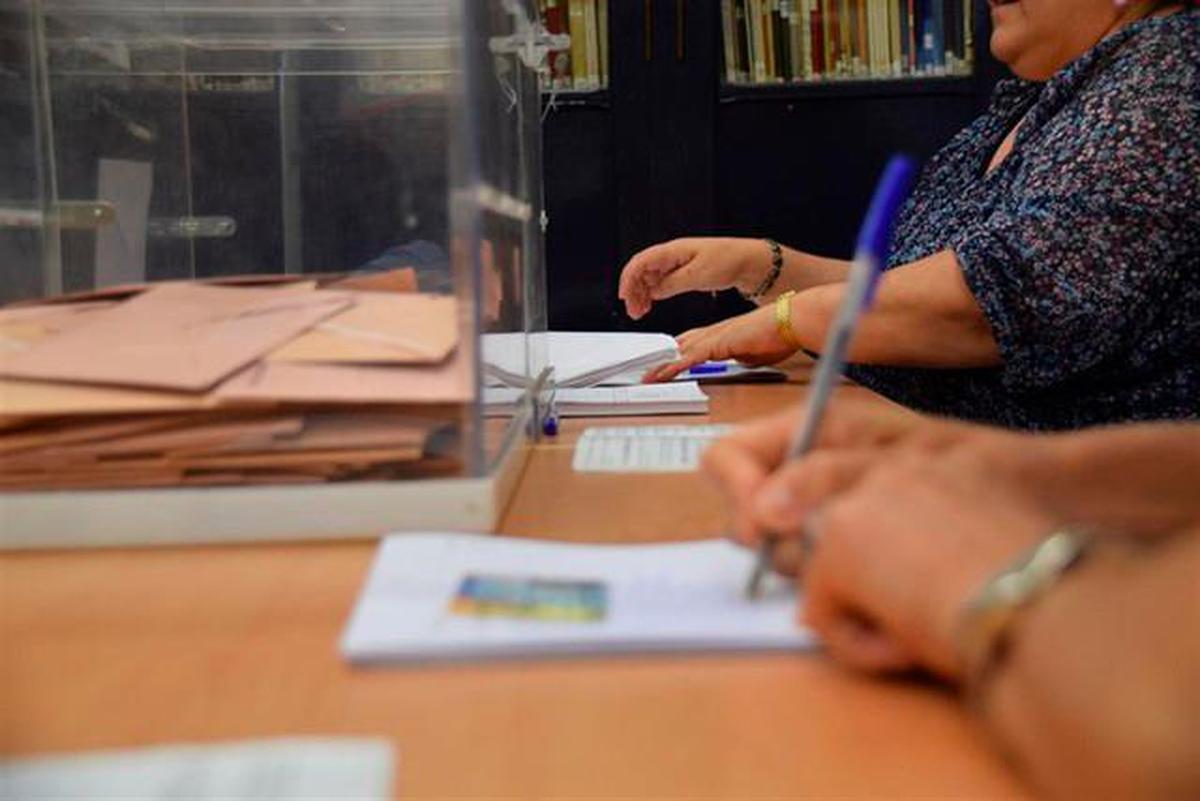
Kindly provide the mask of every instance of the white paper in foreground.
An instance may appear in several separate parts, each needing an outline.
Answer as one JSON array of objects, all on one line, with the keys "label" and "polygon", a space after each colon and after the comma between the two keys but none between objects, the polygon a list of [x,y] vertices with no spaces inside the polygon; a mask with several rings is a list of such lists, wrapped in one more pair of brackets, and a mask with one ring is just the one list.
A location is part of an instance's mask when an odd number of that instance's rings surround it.
[{"label": "white paper in foreground", "polygon": [[383,801],[392,797],[393,768],[392,745],[385,740],[341,738],[297,738],[197,746],[167,746],[15,760],[0,763],[0,798],[29,800],[118,799],[125,801],[228,801],[232,799],[271,799],[277,801],[328,799],[353,799],[357,801]]},{"label": "white paper in foreground", "polygon": [[[468,534],[421,534],[392,535],[384,540],[341,642],[343,654],[353,662],[400,661],[555,655],[694,651],[795,650],[813,645],[813,635],[797,626],[793,585],[772,575],[762,599],[750,602],[742,595],[755,555],[724,540],[648,545],[581,545]],[[606,615],[602,620],[574,622],[460,615],[451,611],[450,603],[467,575],[505,576],[604,583],[608,595]]]},{"label": "white paper in foreground", "polygon": [[621,426],[588,428],[577,441],[573,457],[573,469],[578,472],[642,472],[646,473],[689,472],[697,470],[704,450],[717,439],[731,432],[734,426],[719,424],[706,425]]}]

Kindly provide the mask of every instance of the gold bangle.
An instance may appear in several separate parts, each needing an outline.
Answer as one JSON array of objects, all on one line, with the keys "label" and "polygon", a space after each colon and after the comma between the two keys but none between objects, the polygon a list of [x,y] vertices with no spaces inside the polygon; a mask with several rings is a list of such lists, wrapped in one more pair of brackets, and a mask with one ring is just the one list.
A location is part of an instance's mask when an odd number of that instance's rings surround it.
[{"label": "gold bangle", "polygon": [[776,328],[780,337],[786,345],[794,349],[800,349],[802,345],[791,324],[792,298],[796,295],[796,291],[790,290],[777,297],[774,306]]},{"label": "gold bangle", "polygon": [[1090,554],[1096,539],[1090,530],[1076,526],[1064,526],[1026,551],[1013,563],[990,579],[967,600],[960,611],[954,635],[954,645],[963,666],[965,694],[972,706],[982,710],[986,688],[1006,658],[1018,620],[1026,610],[1058,583],[1063,576]]}]

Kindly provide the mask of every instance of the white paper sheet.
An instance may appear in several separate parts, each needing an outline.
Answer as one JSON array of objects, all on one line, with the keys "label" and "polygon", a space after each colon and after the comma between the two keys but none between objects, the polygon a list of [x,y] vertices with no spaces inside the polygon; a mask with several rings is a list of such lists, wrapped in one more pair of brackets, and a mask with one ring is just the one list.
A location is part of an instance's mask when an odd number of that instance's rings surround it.
[{"label": "white paper sheet", "polygon": [[[763,598],[751,602],[744,597],[744,589],[755,555],[724,540],[657,545],[586,545],[502,538],[487,535],[422,533],[393,535],[384,540],[342,639],[342,653],[354,662],[405,661],[643,652],[769,650],[795,650],[812,646],[813,637],[796,624],[794,585],[776,576],[769,577]],[[609,596],[603,620],[579,622],[460,615],[451,611],[451,603],[468,574],[603,583]]]},{"label": "white paper sheet", "polygon": [[638,377],[651,367],[675,359],[678,353],[674,339],[667,334],[613,332],[560,332],[556,331],[530,334],[516,333],[485,334],[482,339],[482,359],[486,375],[491,382],[512,386],[524,386],[535,378],[540,364],[554,365],[555,381],[559,387],[583,387],[597,384],[616,374],[632,374]]},{"label": "white paper sheet", "polygon": [[[559,417],[589,417],[657,415],[662,414],[705,414],[708,410],[708,397],[695,381],[682,383],[607,387],[586,387],[558,389],[554,394],[554,405]],[[485,413],[508,413],[513,410],[525,391],[515,387],[485,387],[483,393]]]},{"label": "white paper sheet", "polygon": [[98,198],[112,204],[115,210],[115,222],[99,229],[96,238],[95,287],[102,287],[144,282],[146,278],[147,225],[152,193],[153,165],[147,162],[113,159],[100,159],[98,170]]},{"label": "white paper sheet", "polygon": [[698,469],[704,450],[715,440],[731,432],[734,426],[716,424],[708,425],[630,426],[588,428],[577,441],[573,459],[573,468],[578,472],[690,472]]},{"label": "white paper sheet", "polygon": [[341,738],[297,738],[196,746],[167,746],[15,760],[0,763],[0,798],[34,800],[103,799],[174,801],[226,801],[233,799],[273,799],[280,801],[316,799],[355,799],[361,801],[383,801],[392,797],[393,768],[392,745],[385,740]]}]

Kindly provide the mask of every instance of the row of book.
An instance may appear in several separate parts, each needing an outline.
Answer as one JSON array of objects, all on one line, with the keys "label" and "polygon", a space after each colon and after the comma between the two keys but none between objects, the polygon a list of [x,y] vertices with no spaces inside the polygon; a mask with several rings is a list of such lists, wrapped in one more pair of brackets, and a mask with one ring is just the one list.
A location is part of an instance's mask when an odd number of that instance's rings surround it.
[{"label": "row of book", "polygon": [[571,42],[569,50],[552,51],[549,56],[549,89],[563,91],[592,91],[607,86],[609,57],[608,38],[608,0],[537,0],[543,25],[549,33],[568,34]]},{"label": "row of book", "polygon": [[796,82],[832,79],[876,79],[914,76],[969,75],[973,65],[973,39],[972,0],[721,0],[726,82],[735,84]]}]

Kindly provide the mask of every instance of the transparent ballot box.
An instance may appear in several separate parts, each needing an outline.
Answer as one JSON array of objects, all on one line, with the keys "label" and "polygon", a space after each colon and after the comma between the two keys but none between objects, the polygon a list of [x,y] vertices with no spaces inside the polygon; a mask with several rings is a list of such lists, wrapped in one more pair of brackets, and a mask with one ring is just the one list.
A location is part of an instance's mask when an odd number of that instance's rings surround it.
[{"label": "transparent ballot box", "polygon": [[[399,527],[492,528],[537,426],[545,362],[529,334],[545,330],[538,76],[557,37],[545,33],[533,0],[0,0],[0,543],[9,547],[373,535]],[[483,360],[501,345],[507,382],[522,391],[521,401],[488,411]]]}]

